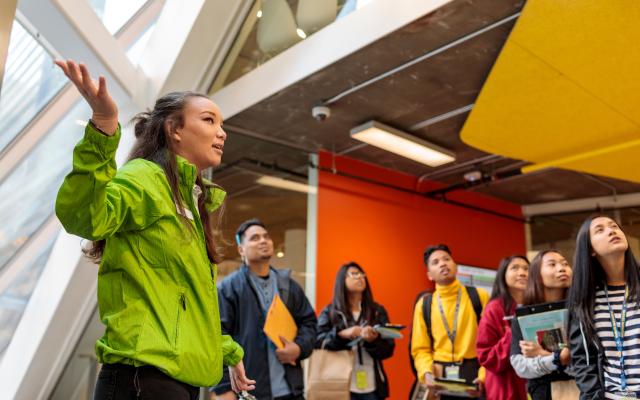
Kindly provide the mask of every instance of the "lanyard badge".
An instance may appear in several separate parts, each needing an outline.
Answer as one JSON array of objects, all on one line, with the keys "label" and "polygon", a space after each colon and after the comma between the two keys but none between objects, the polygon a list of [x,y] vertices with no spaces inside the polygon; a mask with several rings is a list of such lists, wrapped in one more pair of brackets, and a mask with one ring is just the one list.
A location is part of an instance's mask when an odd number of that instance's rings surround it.
[{"label": "lanyard badge", "polygon": [[436,297],[437,302],[442,319],[443,324],[445,328],[447,335],[450,340],[452,344],[452,361],[456,361],[454,359],[455,340],[457,333],[457,327],[459,310],[460,306],[462,289],[459,288],[457,296],[453,325],[452,331],[450,330],[448,322],[446,318],[442,303],[439,294]]},{"label": "lanyard badge", "polygon": [[627,305],[628,290],[625,285],[625,292],[621,312],[620,321],[619,325],[614,312],[609,301],[607,286],[605,284],[605,294],[609,311],[617,354],[619,361],[621,373],[620,374],[620,380],[622,392],[620,395],[624,398],[636,398],[635,394],[627,392],[627,380],[624,363],[624,340],[626,323]]}]

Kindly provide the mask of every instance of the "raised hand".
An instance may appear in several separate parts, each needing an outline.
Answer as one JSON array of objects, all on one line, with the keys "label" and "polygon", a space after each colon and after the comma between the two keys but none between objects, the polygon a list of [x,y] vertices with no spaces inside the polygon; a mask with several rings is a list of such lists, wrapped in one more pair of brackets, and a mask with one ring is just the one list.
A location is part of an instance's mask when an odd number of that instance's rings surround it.
[{"label": "raised hand", "polygon": [[104,76],[100,76],[97,82],[92,79],[85,64],[77,64],[72,60],[56,60],[55,64],[59,66],[64,73],[75,86],[90,106],[93,112],[91,119],[96,127],[106,134],[111,136],[116,132],[118,125],[118,109],[116,104],[109,94],[107,88]]}]

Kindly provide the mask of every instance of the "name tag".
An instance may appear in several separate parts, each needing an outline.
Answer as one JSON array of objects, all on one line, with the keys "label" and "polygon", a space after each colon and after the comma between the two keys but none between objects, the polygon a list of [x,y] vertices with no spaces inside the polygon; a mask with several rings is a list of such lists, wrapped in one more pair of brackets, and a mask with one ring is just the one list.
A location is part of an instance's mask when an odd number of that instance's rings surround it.
[{"label": "name tag", "polygon": [[366,389],[368,385],[367,384],[367,374],[365,370],[359,370],[357,371],[356,372],[356,387],[361,390]]},{"label": "name tag", "polygon": [[444,370],[444,374],[446,379],[452,379],[456,380],[460,379],[460,367],[457,365],[452,365],[448,366],[445,366]]}]

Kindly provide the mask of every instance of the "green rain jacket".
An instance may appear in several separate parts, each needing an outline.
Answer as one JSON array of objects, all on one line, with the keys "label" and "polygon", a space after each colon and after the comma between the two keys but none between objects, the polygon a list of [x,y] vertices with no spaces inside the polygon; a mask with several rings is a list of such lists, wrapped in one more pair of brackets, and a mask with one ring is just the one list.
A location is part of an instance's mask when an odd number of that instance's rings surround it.
[{"label": "green rain jacket", "polygon": [[[122,363],[136,366],[152,365],[177,380],[195,386],[213,386],[221,380],[223,364],[234,366],[242,360],[243,350],[230,336],[221,334],[221,330],[216,285],[217,266],[209,261],[204,234],[197,207],[196,167],[177,156],[181,195],[190,229],[184,223],[185,218],[179,214],[163,169],[156,163],[142,159],[134,159],[117,170],[115,156],[120,137],[120,127],[113,137],[102,134],[89,124],[84,137],[75,147],[73,155],[73,169],[66,177],[59,191],[56,202],[56,213],[66,231],[89,240],[107,240],[98,275],[98,302],[101,320],[106,326],[105,335],[96,342],[97,358],[103,364]],[[213,188],[205,193],[209,213],[219,207],[226,195],[221,189]]]}]

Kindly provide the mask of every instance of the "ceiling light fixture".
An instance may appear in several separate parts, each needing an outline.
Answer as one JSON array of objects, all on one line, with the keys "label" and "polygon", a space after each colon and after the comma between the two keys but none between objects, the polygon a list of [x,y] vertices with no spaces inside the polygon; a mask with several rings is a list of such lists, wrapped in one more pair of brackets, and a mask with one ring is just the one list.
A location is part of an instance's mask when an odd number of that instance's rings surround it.
[{"label": "ceiling light fixture", "polygon": [[371,145],[388,151],[432,167],[435,167],[455,161],[455,154],[448,150],[419,138],[376,121],[370,121],[351,129],[350,133],[352,138],[356,139]]},{"label": "ceiling light fixture", "polygon": [[309,185],[280,178],[271,176],[267,176],[265,175],[256,180],[256,183],[263,185],[277,188],[305,193],[310,193],[314,194],[317,193],[317,188]]},{"label": "ceiling light fixture", "polygon": [[263,14],[262,11],[263,10],[259,10],[257,13],[257,18],[261,18]]},{"label": "ceiling light fixture", "polygon": [[297,33],[300,38],[305,39],[307,37],[306,33],[301,29],[299,28],[298,27],[296,31]]}]

